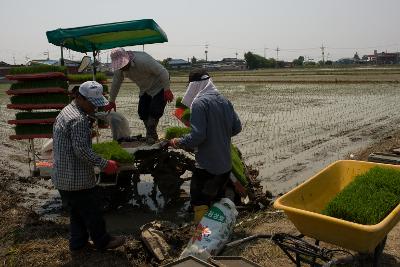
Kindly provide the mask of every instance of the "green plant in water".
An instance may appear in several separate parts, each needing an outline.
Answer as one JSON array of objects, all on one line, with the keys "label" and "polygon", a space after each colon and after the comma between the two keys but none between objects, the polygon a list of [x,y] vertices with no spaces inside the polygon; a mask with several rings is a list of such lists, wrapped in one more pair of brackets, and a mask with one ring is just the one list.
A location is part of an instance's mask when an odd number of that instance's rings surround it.
[{"label": "green plant in water", "polygon": [[400,171],[387,168],[375,167],[363,174],[356,176],[353,181],[334,197],[321,212],[322,214],[349,221],[367,225],[373,225],[378,223],[384,219],[400,202]]},{"label": "green plant in water", "polygon": [[46,65],[42,64],[44,65],[38,65],[23,67],[19,67],[11,68],[10,70],[10,74],[14,75],[23,74],[34,74],[38,73],[55,72],[60,72],[65,73],[67,72],[67,68],[64,66],[58,66]]},{"label": "green plant in water", "polygon": [[120,163],[133,163],[134,161],[134,157],[125,150],[115,141],[110,141],[112,142],[104,142],[92,145],[94,152],[100,155],[104,158],[108,160],[114,160]]}]

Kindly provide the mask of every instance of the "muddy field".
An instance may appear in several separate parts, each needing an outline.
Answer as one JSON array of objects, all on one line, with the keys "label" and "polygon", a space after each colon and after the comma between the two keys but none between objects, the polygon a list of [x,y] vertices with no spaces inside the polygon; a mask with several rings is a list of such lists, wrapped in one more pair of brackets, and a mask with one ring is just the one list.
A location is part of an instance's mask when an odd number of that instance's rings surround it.
[{"label": "muddy field", "polygon": [[[259,178],[264,186],[275,195],[288,191],[333,161],[350,157],[366,160],[369,152],[389,149],[400,145],[400,134],[398,130],[400,105],[399,83],[271,83],[259,81],[260,75],[242,76],[234,72],[232,76],[216,77],[216,84],[220,91],[232,101],[243,123],[243,131],[232,140],[241,150],[246,163],[257,167],[260,172]],[[8,137],[13,131],[6,122],[14,117],[14,111],[5,109],[9,97],[3,93],[0,98],[1,148],[2,154],[0,173],[2,179],[0,185],[0,264],[7,266],[57,266],[61,265],[74,266],[156,266],[160,264],[153,260],[137,239],[139,226],[152,220],[176,220],[181,223],[188,222],[187,202],[182,205],[155,211],[153,202],[146,210],[125,207],[108,212],[106,216],[108,227],[113,234],[124,234],[129,236],[129,242],[125,247],[116,251],[103,253],[87,251],[77,257],[69,255],[67,241],[68,230],[66,216],[61,210],[60,200],[50,181],[28,178],[26,141],[9,141]],[[235,238],[243,237],[251,234],[284,232],[295,234],[296,230],[282,213],[269,208],[262,211],[241,214],[235,232]],[[290,261],[273,243],[263,240],[245,244],[235,249],[225,251],[223,255],[242,255],[264,266],[290,266]],[[117,110],[128,118],[133,135],[144,134],[144,128],[138,118],[136,110],[138,100],[136,87],[130,83],[125,83],[117,99]],[[396,226],[389,235],[384,257],[384,266],[400,266],[400,227]],[[159,126],[160,133],[167,127],[181,125],[172,115],[173,105],[169,104]],[[383,74],[376,72],[371,76],[356,75],[347,79],[352,80],[383,76],[383,80],[400,80],[400,74],[395,70]],[[185,88],[184,76],[172,78],[171,88],[176,96],[183,96]],[[148,194],[152,179],[145,176],[140,184],[143,194]],[[110,130],[101,130],[101,139],[111,139]],[[300,74],[303,79],[312,79],[314,74],[321,78],[321,73],[306,75]],[[228,77],[233,77],[240,82],[230,83]],[[284,80],[286,75],[272,75]],[[43,141],[39,140],[35,142],[39,148]],[[2,91],[9,86],[0,85]],[[328,76],[323,75],[324,79],[332,79]]]}]

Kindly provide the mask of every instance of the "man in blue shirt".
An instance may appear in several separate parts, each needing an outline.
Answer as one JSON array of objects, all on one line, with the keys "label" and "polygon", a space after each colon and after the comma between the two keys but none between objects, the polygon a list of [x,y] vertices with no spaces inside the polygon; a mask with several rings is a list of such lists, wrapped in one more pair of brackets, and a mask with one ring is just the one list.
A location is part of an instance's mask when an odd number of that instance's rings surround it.
[{"label": "man in blue shirt", "polygon": [[189,75],[189,84],[182,103],[191,109],[191,113],[190,124],[191,132],[181,138],[175,138],[170,141],[170,145],[176,148],[195,149],[196,168],[192,176],[190,189],[191,203],[195,212],[195,222],[198,222],[213,202],[224,196],[224,190],[229,181],[229,176],[232,168],[231,157],[231,137],[239,133],[242,128],[240,120],[231,102],[221,95],[213,83],[208,73],[203,69],[195,69]]}]

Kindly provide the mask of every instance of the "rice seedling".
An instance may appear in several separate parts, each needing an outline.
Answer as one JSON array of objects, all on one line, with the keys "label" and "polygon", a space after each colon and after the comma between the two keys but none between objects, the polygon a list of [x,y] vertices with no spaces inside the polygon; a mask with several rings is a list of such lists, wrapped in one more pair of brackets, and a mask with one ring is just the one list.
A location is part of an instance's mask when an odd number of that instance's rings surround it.
[{"label": "rice seedling", "polygon": [[248,182],[246,177],[245,174],[245,170],[243,162],[241,158],[241,155],[237,147],[232,144],[231,145],[231,154],[232,168],[232,172],[235,176],[240,182],[243,186],[247,186]]},{"label": "rice seedling", "polygon": [[56,111],[52,112],[19,112],[15,114],[15,116],[17,120],[36,119],[41,119],[56,118],[60,112],[61,111]]},{"label": "rice seedling", "polygon": [[114,160],[118,162],[119,163],[133,163],[134,161],[134,156],[130,154],[125,150],[115,141],[110,141],[112,142],[104,142],[91,145],[94,151],[94,152],[100,155],[104,158],[108,160]]},{"label": "rice seedling", "polygon": [[[93,80],[93,75],[91,74],[68,74],[67,79],[72,83],[82,83],[86,81],[90,81]],[[105,73],[96,73],[96,75],[95,77],[98,82],[106,81],[107,79],[107,75],[106,77]]]},{"label": "rice seedling", "polygon": [[51,124],[29,124],[27,125],[17,125],[14,127],[16,135],[40,134],[51,134],[53,131],[53,125]]},{"label": "rice seedling", "polygon": [[12,84],[11,83],[10,89],[13,90],[23,89],[38,88],[44,88],[57,87],[67,89],[68,87],[68,82],[64,80],[53,79],[49,80],[41,80],[27,81],[19,82]]},{"label": "rice seedling", "polygon": [[336,196],[332,199],[321,213],[330,216],[361,224],[370,225],[376,224],[383,220],[400,202],[400,171],[386,168],[374,167],[367,172],[358,176]]},{"label": "rice seedling", "polygon": [[175,138],[177,138],[181,137],[186,134],[190,133],[191,129],[186,127],[170,127],[166,129],[165,134],[165,138],[168,140]]},{"label": "rice seedling", "polygon": [[37,73],[56,72],[60,72],[65,73],[67,72],[67,68],[64,66],[41,65],[40,65],[37,65],[33,66],[21,67],[11,68],[10,70],[10,74],[14,75],[23,74],[33,74]]},{"label": "rice seedling", "polygon": [[68,95],[64,94],[35,94],[37,95],[31,94],[33,95],[24,95],[12,96],[9,101],[13,104],[51,104],[68,103],[70,102],[70,98]]},{"label": "rice seedling", "polygon": [[177,97],[175,105],[176,108],[182,108],[187,109],[188,107],[183,104],[182,101],[183,98],[181,97]]}]

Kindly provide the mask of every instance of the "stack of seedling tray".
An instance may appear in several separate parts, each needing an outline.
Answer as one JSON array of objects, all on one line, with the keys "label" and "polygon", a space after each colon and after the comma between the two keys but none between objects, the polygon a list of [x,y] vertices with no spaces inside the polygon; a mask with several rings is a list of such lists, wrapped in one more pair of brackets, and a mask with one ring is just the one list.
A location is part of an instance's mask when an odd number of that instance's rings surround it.
[{"label": "stack of seedling tray", "polygon": [[11,84],[10,89],[6,92],[11,96],[10,99],[11,104],[7,104],[7,108],[21,110],[23,111],[16,113],[15,119],[7,122],[15,126],[15,135],[11,135],[10,139],[16,140],[40,138],[52,138],[52,126],[60,110],[70,102],[70,97],[68,93],[68,85],[66,75],[66,67],[56,66],[39,65],[35,66],[13,68],[7,78],[18,82]]}]

